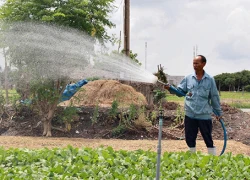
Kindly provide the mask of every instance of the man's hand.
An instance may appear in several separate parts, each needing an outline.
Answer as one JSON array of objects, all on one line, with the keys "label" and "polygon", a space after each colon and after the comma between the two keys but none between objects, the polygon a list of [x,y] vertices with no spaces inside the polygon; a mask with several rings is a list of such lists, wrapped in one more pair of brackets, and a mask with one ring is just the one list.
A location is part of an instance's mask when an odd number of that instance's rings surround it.
[{"label": "man's hand", "polygon": [[216,120],[220,121],[218,120],[222,119],[222,116],[216,116]]},{"label": "man's hand", "polygon": [[164,90],[165,89],[169,90],[170,86],[169,84],[165,84],[164,86]]}]

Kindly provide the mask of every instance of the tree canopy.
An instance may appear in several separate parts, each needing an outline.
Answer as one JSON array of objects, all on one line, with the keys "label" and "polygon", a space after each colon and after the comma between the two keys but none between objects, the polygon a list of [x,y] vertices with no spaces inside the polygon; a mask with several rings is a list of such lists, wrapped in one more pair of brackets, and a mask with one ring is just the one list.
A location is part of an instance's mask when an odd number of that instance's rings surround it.
[{"label": "tree canopy", "polygon": [[216,82],[218,88],[223,91],[238,91],[242,90],[245,86],[250,85],[250,71],[246,70],[244,70],[240,72],[230,73],[224,73],[214,76],[214,78]]},{"label": "tree canopy", "polygon": [[116,8],[113,4],[114,0],[50,0],[6,0],[6,2],[1,6],[0,11],[0,19],[8,23],[20,21],[36,21],[56,24],[59,25],[71,27],[86,32],[90,35],[95,37],[102,42],[106,41],[111,39],[106,30],[107,27],[111,28],[116,25],[110,21],[108,15]]}]

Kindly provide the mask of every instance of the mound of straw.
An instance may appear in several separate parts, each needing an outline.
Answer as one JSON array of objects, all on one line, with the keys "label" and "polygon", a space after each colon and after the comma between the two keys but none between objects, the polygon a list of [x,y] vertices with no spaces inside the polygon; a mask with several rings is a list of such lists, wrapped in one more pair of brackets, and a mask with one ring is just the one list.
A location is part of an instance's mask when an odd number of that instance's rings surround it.
[{"label": "mound of straw", "polygon": [[116,100],[118,103],[120,107],[127,107],[131,105],[132,104],[141,106],[142,105],[146,105],[147,103],[146,99],[144,95],[138,92],[132,87],[128,85],[126,85],[114,80],[95,80],[97,81],[92,81],[85,85],[79,90],[76,93],[70,100],[63,102],[58,105],[63,106],[73,106],[77,107],[86,106],[92,106],[107,107],[111,107],[112,103]]}]

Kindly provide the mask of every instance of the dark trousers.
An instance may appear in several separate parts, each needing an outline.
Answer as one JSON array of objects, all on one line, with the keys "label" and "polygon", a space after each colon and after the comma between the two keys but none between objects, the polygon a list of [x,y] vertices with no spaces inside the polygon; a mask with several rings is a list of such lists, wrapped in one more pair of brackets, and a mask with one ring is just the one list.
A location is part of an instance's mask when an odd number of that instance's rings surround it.
[{"label": "dark trousers", "polygon": [[187,116],[185,116],[184,125],[185,123],[185,137],[187,145],[191,148],[196,146],[196,140],[198,132],[199,129],[200,131],[202,136],[204,140],[206,145],[208,148],[212,148],[214,147],[212,137],[212,120],[201,120],[193,119]]}]

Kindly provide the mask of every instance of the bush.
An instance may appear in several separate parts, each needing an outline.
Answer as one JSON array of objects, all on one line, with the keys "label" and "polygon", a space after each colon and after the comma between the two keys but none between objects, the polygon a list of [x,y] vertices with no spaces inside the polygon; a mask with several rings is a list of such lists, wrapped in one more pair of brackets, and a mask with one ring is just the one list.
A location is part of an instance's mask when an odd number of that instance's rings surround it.
[{"label": "bush", "polygon": [[248,85],[244,87],[245,91],[250,92],[250,85]]},{"label": "bush", "polygon": [[153,98],[154,96],[154,103],[156,104],[160,102],[161,100],[166,98],[166,92],[164,91],[159,90],[155,90],[153,91],[154,95]]}]

